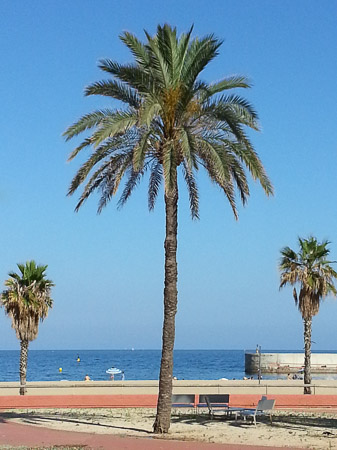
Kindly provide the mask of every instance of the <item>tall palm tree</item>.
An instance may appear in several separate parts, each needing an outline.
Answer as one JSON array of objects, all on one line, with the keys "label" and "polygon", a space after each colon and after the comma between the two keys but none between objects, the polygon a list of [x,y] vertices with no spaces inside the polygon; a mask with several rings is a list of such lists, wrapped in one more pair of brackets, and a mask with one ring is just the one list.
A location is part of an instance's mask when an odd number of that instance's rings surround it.
[{"label": "tall palm tree", "polygon": [[[293,290],[293,295],[295,302],[302,316],[304,327],[304,347],[305,351],[304,370],[304,384],[307,385],[311,384],[311,345],[312,319],[319,311],[320,303],[327,295],[331,294],[336,295],[337,292],[333,280],[337,278],[337,274],[331,266],[332,261],[326,259],[330,252],[327,247],[329,242],[325,240],[320,243],[313,236],[306,239],[298,238],[299,248],[298,253],[288,247],[284,247],[281,251],[282,256],[279,267],[281,272],[280,281],[280,289],[288,284],[294,286],[299,284],[299,296],[295,286]],[[308,386],[304,388],[304,394],[311,394],[311,388]]]},{"label": "tall palm tree", "polygon": [[20,273],[10,272],[9,277],[5,282],[6,289],[1,296],[1,303],[4,308],[7,315],[11,317],[12,321],[12,328],[15,330],[17,337],[20,341],[20,394],[24,396],[25,390],[29,342],[37,338],[39,321],[43,321],[47,315],[50,307],[51,309],[53,301],[50,297],[51,287],[54,285],[51,280],[45,278],[45,272],[48,266],[46,265],[36,265],[35,261],[29,261],[24,264],[17,264]]},{"label": "tall palm tree", "polygon": [[100,191],[99,213],[117,191],[123,178],[126,182],[117,206],[122,207],[145,174],[149,173],[148,200],[149,210],[153,209],[161,184],[163,184],[166,216],[164,302],[164,316],[158,402],[154,431],[158,433],[166,433],[170,425],[175,317],[177,309],[177,244],[178,168],[182,172],[188,191],[192,218],[199,219],[198,196],[196,174],[200,166],[205,168],[211,180],[222,189],[229,202],[236,218],[237,214],[235,195],[237,189],[244,204],[249,196],[249,188],[244,167],[258,180],[267,194],[272,194],[272,186],[256,153],[245,131],[246,127],[258,130],[257,114],[249,103],[238,95],[226,93],[229,89],[250,87],[244,76],[231,76],[209,85],[198,78],[203,69],[217,56],[221,42],[211,34],[201,39],[191,39],[192,29],[178,38],[176,30],[168,25],[158,26],[156,34],[152,37],[146,32],[146,44],[127,31],[119,37],[132,53],[134,60],[131,64],[120,64],[109,59],[100,60],[99,67],[113,78],[88,85],[85,95],[102,95],[124,102],[124,109],[101,109],[83,116],[63,133],[68,140],[89,129],[93,129],[92,133],[79,144],[70,155],[70,161],[83,149],[91,147],[92,152],[73,179],[67,195],[72,195],[82,183],[86,183],[75,210],[79,209],[87,198],[95,191]]}]

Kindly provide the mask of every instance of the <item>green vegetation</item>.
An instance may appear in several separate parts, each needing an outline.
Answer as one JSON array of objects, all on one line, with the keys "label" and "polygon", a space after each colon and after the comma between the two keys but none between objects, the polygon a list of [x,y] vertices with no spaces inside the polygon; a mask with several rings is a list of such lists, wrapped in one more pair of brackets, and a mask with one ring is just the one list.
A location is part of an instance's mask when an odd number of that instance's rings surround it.
[{"label": "green vegetation", "polygon": [[4,308],[6,313],[12,320],[12,328],[15,330],[17,337],[20,341],[20,385],[20,394],[24,396],[25,390],[26,378],[29,342],[37,338],[39,321],[43,321],[47,315],[50,307],[51,309],[53,301],[50,297],[51,287],[55,285],[51,281],[45,278],[45,272],[48,266],[36,265],[35,261],[29,261],[24,264],[17,264],[20,273],[10,272],[9,277],[5,282],[6,289],[1,296],[1,303]]},{"label": "green vegetation", "polygon": [[89,130],[94,130],[72,152],[69,159],[73,159],[84,149],[92,148],[92,152],[88,159],[80,168],[73,179],[68,192],[71,196],[84,182],[84,188],[76,207],[76,211],[95,190],[100,192],[99,213],[116,193],[123,179],[126,181],[117,206],[123,206],[143,177],[149,174],[148,205],[152,211],[162,183],[164,190],[166,221],[165,256],[164,317],[158,403],[154,431],[158,433],[166,433],[170,426],[175,315],[177,310],[177,242],[178,170],[182,172],[188,191],[192,218],[199,218],[198,189],[196,175],[199,168],[204,168],[212,181],[222,189],[237,219],[236,196],[237,190],[244,205],[250,193],[245,169],[259,182],[267,195],[272,194],[273,189],[260,160],[245,131],[247,127],[258,131],[258,117],[252,106],[239,95],[227,93],[233,89],[251,87],[244,76],[231,76],[211,84],[199,80],[200,73],[217,55],[222,42],[210,35],[200,39],[191,39],[192,28],[178,39],[176,29],[167,25],[158,27],[155,35],[151,36],[146,32],[146,44],[127,31],[119,37],[132,53],[134,60],[131,64],[123,64],[107,59],[101,60],[99,67],[113,78],[93,83],[86,88],[85,95],[101,95],[118,100],[124,104],[124,109],[100,109],[84,116],[66,130],[65,134],[67,140]]},{"label": "green vegetation", "polygon": [[[305,348],[304,375],[304,384],[311,384],[311,341],[312,319],[319,311],[320,302],[329,294],[336,295],[337,292],[333,280],[337,278],[337,274],[331,266],[331,262],[326,259],[331,251],[327,248],[329,241],[323,241],[320,244],[314,236],[307,239],[298,238],[299,248],[298,253],[288,247],[284,247],[281,251],[281,259],[279,268],[281,272],[280,289],[288,284],[294,286],[299,284],[299,296],[295,286],[293,290],[293,295],[295,302],[302,316],[304,324],[304,344]],[[311,387],[304,387],[304,394],[311,394]]]}]

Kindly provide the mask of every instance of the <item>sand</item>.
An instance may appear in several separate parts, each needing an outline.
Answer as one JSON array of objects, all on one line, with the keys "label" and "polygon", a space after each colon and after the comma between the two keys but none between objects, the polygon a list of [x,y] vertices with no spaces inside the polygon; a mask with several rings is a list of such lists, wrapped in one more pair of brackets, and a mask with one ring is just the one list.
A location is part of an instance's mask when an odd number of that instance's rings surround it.
[{"label": "sand", "polygon": [[[220,417],[210,420],[206,411],[195,414],[192,410],[188,411],[172,410],[172,424],[169,434],[162,436],[166,439],[195,440],[208,442],[276,446],[291,448],[297,447],[312,449],[337,449],[337,412],[316,412],[274,411],[272,426],[266,418],[259,419],[256,427],[250,422],[230,420]],[[4,419],[26,424],[51,428],[62,430],[109,434],[110,433],[122,436],[145,437],[151,435],[156,409],[130,408],[100,409],[60,409],[18,410],[0,413]]]}]

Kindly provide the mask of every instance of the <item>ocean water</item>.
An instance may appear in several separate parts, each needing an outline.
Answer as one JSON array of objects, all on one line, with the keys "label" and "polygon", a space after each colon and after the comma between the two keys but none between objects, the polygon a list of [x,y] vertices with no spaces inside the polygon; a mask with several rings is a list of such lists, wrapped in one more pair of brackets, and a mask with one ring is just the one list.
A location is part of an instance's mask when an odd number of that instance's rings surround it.
[{"label": "ocean water", "polygon": [[[159,374],[161,350],[84,350],[80,351],[72,350],[30,350],[28,358],[27,381],[58,381],[62,380],[77,381],[82,381],[87,373],[94,380],[109,380],[106,370],[112,367],[118,368],[125,372],[125,380],[158,380]],[[174,374],[178,379],[193,380],[214,380],[222,378],[234,379],[241,379],[245,376],[244,357],[244,350],[174,350]],[[11,381],[19,381],[19,365],[20,351],[0,351],[0,382]],[[277,375],[264,375],[264,379],[276,379]],[[81,362],[76,362],[79,355]],[[278,378],[285,378],[284,374]],[[58,369],[62,367],[62,373]]]},{"label": "ocean water", "polygon": [[[83,380],[87,373],[92,380],[108,380],[109,376],[105,371],[114,366],[124,371],[126,380],[158,380],[159,374],[161,350],[83,350],[78,352],[70,350],[30,350],[28,358],[27,381],[50,381],[65,380],[78,381]],[[177,378],[190,380],[197,379],[242,378],[244,374],[244,351],[214,350],[174,350],[174,374]],[[0,351],[0,381],[19,381],[19,365],[20,351]],[[77,363],[77,356],[81,358]],[[58,372],[61,367],[63,372]]]}]

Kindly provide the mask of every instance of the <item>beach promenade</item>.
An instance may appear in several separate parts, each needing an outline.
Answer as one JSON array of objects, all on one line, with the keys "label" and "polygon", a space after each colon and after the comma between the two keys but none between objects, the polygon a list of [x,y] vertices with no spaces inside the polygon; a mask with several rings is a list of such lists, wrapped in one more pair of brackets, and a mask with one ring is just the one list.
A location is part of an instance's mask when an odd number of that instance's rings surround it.
[{"label": "beach promenade", "polygon": [[273,426],[267,421],[259,421],[257,427],[246,422],[231,420],[212,420],[206,410],[194,409],[188,411],[177,408],[172,409],[172,422],[170,433],[164,436],[153,435],[152,430],[156,408],[158,385],[155,381],[102,382],[82,382],[28,383],[27,395],[19,396],[19,383],[0,383],[0,446],[26,446],[30,447],[71,446],[108,449],[145,450],[159,449],[166,450],[234,450],[245,449],[249,450],[282,449],[337,449],[337,404],[336,381],[315,383],[315,390],[320,393],[312,395],[303,395],[303,380],[294,382],[275,380],[262,383],[252,380],[233,380],[197,381],[179,380],[174,382],[174,393],[196,393],[196,404],[199,394],[230,393],[230,406],[254,408],[263,394],[276,400],[276,409],[273,415]]},{"label": "beach promenade", "polygon": [[112,435],[101,435],[86,433],[62,431],[39,428],[29,425],[25,425],[8,422],[6,423],[0,420],[0,446],[5,446],[13,448],[21,446],[35,447],[68,446],[84,446],[89,449],[124,450],[238,450],[242,449],[251,450],[264,450],[269,449],[280,450],[284,450],[284,447],[274,447],[258,446],[254,445],[244,446],[240,444],[223,444],[213,443],[180,441],[166,440],[162,438],[148,438],[144,439],[120,437]]},{"label": "beach promenade", "polygon": [[[146,380],[142,381],[103,381],[73,382],[69,381],[51,382],[35,382],[27,383],[27,395],[19,396],[19,383],[15,382],[7,383],[0,383],[0,409],[31,408],[132,408],[137,407],[154,408],[157,402],[158,382]],[[174,380],[173,387],[173,394],[230,394],[230,406],[254,407],[262,395],[271,396],[276,399],[277,408],[322,408],[337,409],[337,380],[320,380],[312,384],[313,395],[303,395],[303,380],[268,380],[259,384],[257,380]]]}]

